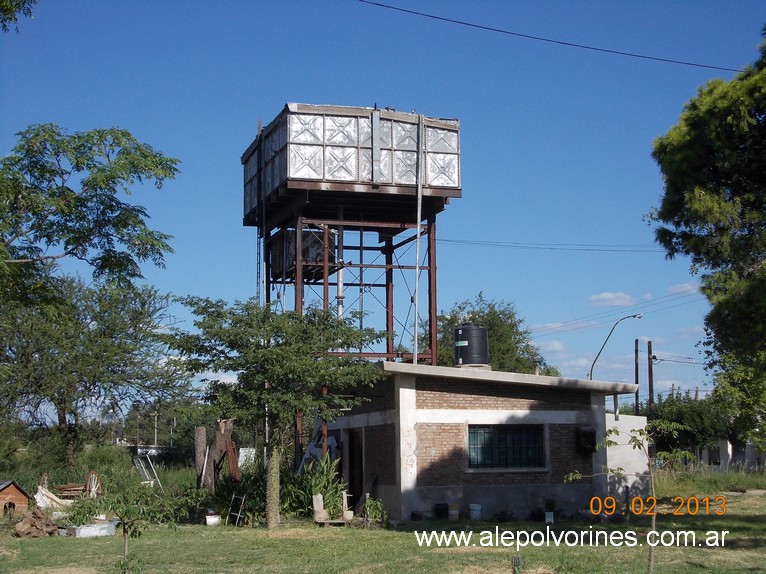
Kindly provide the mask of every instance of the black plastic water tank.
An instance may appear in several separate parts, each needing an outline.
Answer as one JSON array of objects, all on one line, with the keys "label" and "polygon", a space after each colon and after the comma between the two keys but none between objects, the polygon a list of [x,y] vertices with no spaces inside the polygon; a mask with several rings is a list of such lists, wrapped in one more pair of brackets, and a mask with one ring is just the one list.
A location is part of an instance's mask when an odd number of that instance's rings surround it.
[{"label": "black plastic water tank", "polygon": [[478,325],[471,323],[466,323],[454,329],[454,355],[455,365],[479,364],[484,365],[488,364],[488,337],[486,329]]}]

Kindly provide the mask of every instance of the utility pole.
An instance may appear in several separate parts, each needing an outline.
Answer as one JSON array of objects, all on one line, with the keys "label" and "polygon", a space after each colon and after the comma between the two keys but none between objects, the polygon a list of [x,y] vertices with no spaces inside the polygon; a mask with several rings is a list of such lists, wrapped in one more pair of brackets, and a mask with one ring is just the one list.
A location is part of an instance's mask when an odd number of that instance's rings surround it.
[{"label": "utility pole", "polygon": [[154,418],[154,439],[153,446],[157,447],[157,435],[158,427],[157,423],[158,415],[157,409],[153,414]]},{"label": "utility pole", "polygon": [[648,340],[647,344],[648,362],[648,390],[649,394],[648,403],[648,414],[647,418],[651,418],[654,403],[653,372],[653,359],[654,357],[652,353],[652,342]]},{"label": "utility pole", "polygon": [[635,398],[635,415],[640,416],[639,401],[639,340],[635,338],[634,351],[634,368],[636,389]]}]

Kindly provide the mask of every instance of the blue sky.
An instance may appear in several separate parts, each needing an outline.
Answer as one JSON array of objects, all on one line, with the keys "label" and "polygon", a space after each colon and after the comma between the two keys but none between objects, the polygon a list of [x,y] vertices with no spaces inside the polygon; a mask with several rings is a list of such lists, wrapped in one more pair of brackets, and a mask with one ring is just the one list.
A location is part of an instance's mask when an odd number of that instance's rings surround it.
[{"label": "blue sky", "polygon": [[[277,2],[137,1],[40,1],[32,19],[21,19],[18,31],[0,35],[0,155],[10,153],[17,132],[34,123],[54,122],[72,131],[119,125],[165,154],[181,159],[181,175],[158,192],[149,187],[135,190],[134,200],[148,209],[155,228],[174,235],[166,270],[145,267],[146,279],[165,291],[233,300],[253,296],[256,286],[256,230],[242,227],[242,153],[255,136],[259,119],[268,124],[288,102],[386,107],[460,120],[463,198],[452,201],[438,221],[438,306],[444,310],[479,293],[514,304],[546,358],[567,376],[584,378],[613,323],[625,315],[644,313],[643,320],[625,320],[616,328],[594,370],[594,379],[633,382],[633,339],[640,339],[640,378],[646,384],[646,340],[661,361],[654,366],[655,389],[707,387],[698,347],[707,306],[685,260],[667,261],[642,217],[658,204],[663,183],[651,153],[653,139],[676,123],[683,106],[709,79],[734,77],[734,72],[622,56],[457,25],[351,0]],[[762,1],[467,2],[390,0],[390,5],[536,37],[649,56],[738,69],[755,61],[766,14]]]}]

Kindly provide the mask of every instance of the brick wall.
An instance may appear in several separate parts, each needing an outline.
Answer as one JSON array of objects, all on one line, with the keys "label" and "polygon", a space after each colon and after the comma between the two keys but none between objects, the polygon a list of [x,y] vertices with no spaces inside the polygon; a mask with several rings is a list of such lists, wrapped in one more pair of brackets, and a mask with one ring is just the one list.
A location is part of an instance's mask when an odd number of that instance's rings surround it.
[{"label": "brick wall", "polygon": [[417,379],[416,384],[416,404],[418,409],[485,409],[508,410],[590,410],[590,392],[576,391],[570,389],[540,388],[530,386],[512,385],[489,382],[429,379]]},{"label": "brick wall", "polygon": [[[417,486],[471,486],[492,485],[563,484],[565,475],[574,470],[578,470],[584,474],[592,474],[592,455],[582,455],[577,453],[575,439],[577,425],[561,424],[547,424],[550,468],[539,472],[521,471],[499,471],[495,469],[490,471],[468,470],[466,446],[467,426],[459,423],[416,423],[417,443],[416,450],[418,473]],[[589,478],[580,482],[591,482]]]},{"label": "brick wall", "polygon": [[385,424],[367,427],[365,431],[364,459],[366,476],[377,475],[377,484],[396,485],[396,461],[395,424]]},{"label": "brick wall", "polygon": [[377,383],[372,387],[358,387],[355,391],[356,397],[362,397],[365,399],[363,403],[355,407],[349,412],[343,414],[351,415],[391,410],[395,409],[394,382],[393,378],[385,378]]},{"label": "brick wall", "polygon": [[[551,466],[550,483],[562,484],[566,475],[574,470],[578,470],[585,475],[593,474],[593,454],[579,454],[576,445],[576,430],[579,425],[555,424],[548,425],[549,441],[551,448],[550,456]],[[588,478],[579,482],[590,483],[592,479]]]},{"label": "brick wall", "polygon": [[451,486],[464,484],[465,470],[467,466],[467,455],[465,448],[466,427],[462,424],[443,424],[419,423],[414,426],[416,431],[417,486]]}]

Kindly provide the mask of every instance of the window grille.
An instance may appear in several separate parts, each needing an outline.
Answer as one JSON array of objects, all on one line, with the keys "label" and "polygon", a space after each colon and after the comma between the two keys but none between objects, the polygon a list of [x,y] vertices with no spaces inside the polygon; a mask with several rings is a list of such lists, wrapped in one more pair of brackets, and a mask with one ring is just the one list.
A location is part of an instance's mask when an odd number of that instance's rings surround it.
[{"label": "window grille", "polygon": [[544,425],[492,425],[490,426],[469,426],[469,443],[468,448],[469,468],[545,468]]}]

